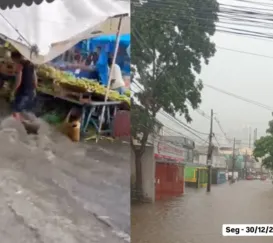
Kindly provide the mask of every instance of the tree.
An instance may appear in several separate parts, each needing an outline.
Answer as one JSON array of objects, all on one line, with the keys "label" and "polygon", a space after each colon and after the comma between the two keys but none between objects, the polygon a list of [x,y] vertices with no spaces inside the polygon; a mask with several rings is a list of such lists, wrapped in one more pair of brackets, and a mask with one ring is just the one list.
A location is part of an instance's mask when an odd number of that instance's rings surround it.
[{"label": "tree", "polygon": [[253,153],[254,156],[257,160],[258,158],[262,159],[262,166],[263,166],[268,169],[273,170],[273,120],[269,122],[269,127],[266,131],[266,132],[268,135],[262,137],[255,142],[255,147]]},{"label": "tree", "polygon": [[132,106],[131,133],[134,138],[138,137],[140,142],[140,146],[131,145],[135,153],[136,171],[136,188],[138,195],[142,195],[141,159],[144,152],[149,136],[155,132],[155,126],[158,124],[156,118],[157,113],[162,110],[173,116],[177,113],[184,116],[187,122],[191,122],[191,117],[189,113],[188,103],[195,110],[201,102],[201,91],[203,87],[202,82],[195,77],[200,74],[202,61],[207,64],[216,51],[214,43],[211,42],[210,38],[215,32],[215,23],[217,20],[218,4],[216,0],[182,0],[178,1],[168,0],[152,0],[144,1],[133,0],[131,29],[132,37],[131,62],[132,66],[136,72],[132,74],[132,79],[144,88],[135,94],[137,102],[132,102]]}]

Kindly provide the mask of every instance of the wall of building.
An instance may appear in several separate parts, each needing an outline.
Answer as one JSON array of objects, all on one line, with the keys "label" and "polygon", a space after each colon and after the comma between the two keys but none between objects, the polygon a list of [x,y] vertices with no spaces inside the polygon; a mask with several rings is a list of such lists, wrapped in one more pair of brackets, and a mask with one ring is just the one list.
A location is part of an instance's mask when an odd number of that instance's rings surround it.
[{"label": "wall of building", "polygon": [[[227,166],[226,160],[224,156],[220,155],[213,155],[212,158],[212,166],[215,167],[222,168],[226,168]],[[207,155],[205,154],[200,154],[196,156],[195,157],[194,163],[202,164],[206,165],[207,163]]]},{"label": "wall of building", "polygon": [[212,163],[213,166],[219,168],[227,168],[227,162],[225,157],[221,155],[216,155],[218,156],[213,156]]},{"label": "wall of building", "polygon": [[[151,146],[147,146],[145,150],[145,152],[142,158],[142,177],[143,189],[144,199],[150,202],[154,202],[155,200],[155,167],[154,152],[154,148]],[[131,153],[131,176],[132,180],[131,182],[134,186],[135,184],[136,171],[135,166],[135,156],[133,150]]]},{"label": "wall of building", "polygon": [[171,146],[174,147],[178,148],[182,150],[183,150],[183,160],[186,162],[193,162],[193,151],[195,147],[195,143],[191,140],[187,138],[180,136],[162,136],[161,139],[162,142],[167,143]]},{"label": "wall of building", "polygon": [[198,154],[200,155],[196,155],[194,161],[194,163],[201,164],[202,164],[206,165],[207,163],[207,155],[203,154]]}]

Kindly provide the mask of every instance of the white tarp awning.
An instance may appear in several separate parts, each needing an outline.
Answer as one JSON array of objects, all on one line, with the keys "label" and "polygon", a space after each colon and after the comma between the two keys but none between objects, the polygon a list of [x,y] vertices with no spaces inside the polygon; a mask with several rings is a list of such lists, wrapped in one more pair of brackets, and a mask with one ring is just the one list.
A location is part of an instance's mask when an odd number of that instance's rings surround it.
[{"label": "white tarp awning", "polygon": [[[107,34],[116,34],[120,15],[126,15],[123,19],[122,23],[121,34],[126,34],[130,33],[130,1],[118,0],[56,0],[52,3],[45,2],[39,5],[25,6],[18,8],[0,10],[0,35],[13,45],[27,58],[36,64],[41,64],[50,61],[72,47],[80,41],[95,36]],[[36,45],[40,53],[38,55],[32,54],[32,47]]]},{"label": "white tarp awning", "polygon": [[29,6],[33,4],[40,4],[44,1],[46,1],[50,3],[56,0],[1,0],[0,3],[0,8],[4,10],[8,8],[16,7],[18,8],[22,6],[23,4]]}]

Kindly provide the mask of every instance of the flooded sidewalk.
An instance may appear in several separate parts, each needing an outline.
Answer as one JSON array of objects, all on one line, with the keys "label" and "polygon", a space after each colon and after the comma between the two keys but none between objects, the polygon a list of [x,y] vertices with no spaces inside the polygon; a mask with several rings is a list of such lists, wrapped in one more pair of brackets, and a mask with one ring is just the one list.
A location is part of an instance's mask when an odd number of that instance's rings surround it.
[{"label": "flooded sidewalk", "polygon": [[129,149],[120,145],[116,147],[110,144],[107,148],[103,145],[91,144],[77,144],[73,143],[53,129],[43,123],[39,136],[28,136],[20,125],[6,118],[1,124],[0,135],[0,213],[1,217],[0,226],[0,236],[3,242],[8,243],[14,242],[43,243],[87,243],[91,242],[120,243],[129,241],[130,225],[130,187],[130,169],[128,161]]},{"label": "flooded sidewalk", "polygon": [[211,193],[207,193],[205,189],[194,189],[186,188],[186,194],[181,197],[170,200],[158,202],[154,204],[146,204],[133,206],[131,210],[132,220],[132,243],[215,243],[268,243],[272,242],[273,237],[222,237],[222,224],[272,224],[273,204],[273,186],[271,181],[239,181],[232,185],[228,184],[213,186]]}]

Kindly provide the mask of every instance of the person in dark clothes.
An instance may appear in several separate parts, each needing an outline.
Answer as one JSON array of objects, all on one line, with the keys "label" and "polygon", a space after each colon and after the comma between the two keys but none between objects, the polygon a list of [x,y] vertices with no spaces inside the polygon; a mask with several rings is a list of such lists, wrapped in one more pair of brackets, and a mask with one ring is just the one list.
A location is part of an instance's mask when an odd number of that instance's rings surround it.
[{"label": "person in dark clothes", "polygon": [[33,108],[36,95],[37,84],[38,84],[36,71],[35,70],[35,66],[29,61],[24,59],[19,52],[13,52],[11,55],[12,60],[17,64],[17,73],[15,85],[13,92],[14,96],[13,104],[12,109],[13,107],[13,114],[16,119],[23,120],[23,118],[21,115],[22,112],[30,112]]}]

